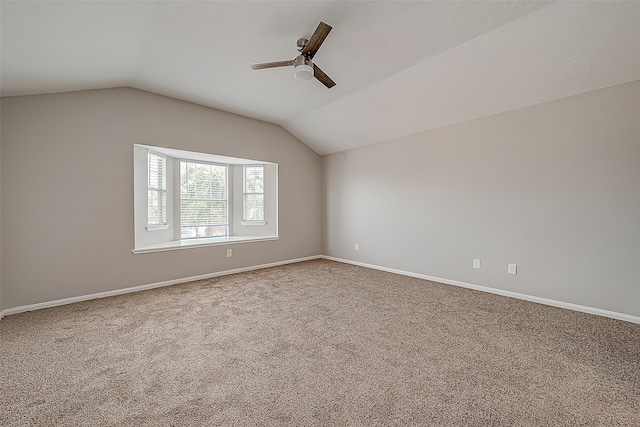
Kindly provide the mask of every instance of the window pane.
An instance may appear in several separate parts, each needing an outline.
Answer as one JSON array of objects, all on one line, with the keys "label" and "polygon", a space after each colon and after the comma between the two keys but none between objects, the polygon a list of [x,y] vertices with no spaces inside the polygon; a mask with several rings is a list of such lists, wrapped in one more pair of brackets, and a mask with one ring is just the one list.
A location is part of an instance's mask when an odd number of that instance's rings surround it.
[{"label": "window pane", "polygon": [[152,188],[161,189],[166,189],[166,158],[161,156],[156,155],[148,152],[148,187]]},{"label": "window pane", "polygon": [[264,183],[264,170],[263,166],[245,166],[245,186],[244,193],[261,193],[265,190],[263,189]]},{"label": "window pane", "polygon": [[166,224],[166,158],[148,152],[148,188],[147,225],[155,225]]},{"label": "window pane", "polygon": [[215,225],[217,226],[208,225],[210,226],[185,227],[181,227],[181,238],[184,239],[194,238],[211,237],[217,237],[224,236],[228,235],[228,226]]},{"label": "window pane", "polygon": [[264,194],[246,194],[245,197],[245,220],[249,221],[254,220],[264,220]]},{"label": "window pane", "polygon": [[244,186],[243,190],[244,198],[244,211],[243,216],[245,221],[264,221],[264,166],[244,166]]},{"label": "window pane", "polygon": [[181,161],[180,169],[181,173],[180,179],[181,195],[180,207],[181,217],[181,238],[223,236],[228,234],[227,170],[226,166],[193,162]]}]

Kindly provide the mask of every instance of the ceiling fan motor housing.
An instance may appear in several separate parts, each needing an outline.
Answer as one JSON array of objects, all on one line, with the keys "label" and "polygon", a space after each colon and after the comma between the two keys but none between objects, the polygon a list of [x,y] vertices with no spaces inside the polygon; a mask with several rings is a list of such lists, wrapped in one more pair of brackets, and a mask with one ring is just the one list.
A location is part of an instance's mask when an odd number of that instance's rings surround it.
[{"label": "ceiling fan motor housing", "polygon": [[296,79],[306,81],[311,79],[314,77],[313,62],[304,55],[300,55],[294,59],[294,76]]}]

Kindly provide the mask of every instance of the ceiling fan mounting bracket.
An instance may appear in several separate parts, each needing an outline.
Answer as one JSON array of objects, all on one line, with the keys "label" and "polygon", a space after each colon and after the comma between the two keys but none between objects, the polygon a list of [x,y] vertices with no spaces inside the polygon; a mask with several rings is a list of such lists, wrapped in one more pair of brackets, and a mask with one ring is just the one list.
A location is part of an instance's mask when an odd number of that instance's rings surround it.
[{"label": "ceiling fan mounting bracket", "polygon": [[299,52],[302,52],[308,42],[308,39],[304,38],[301,38],[297,40],[297,48]]}]

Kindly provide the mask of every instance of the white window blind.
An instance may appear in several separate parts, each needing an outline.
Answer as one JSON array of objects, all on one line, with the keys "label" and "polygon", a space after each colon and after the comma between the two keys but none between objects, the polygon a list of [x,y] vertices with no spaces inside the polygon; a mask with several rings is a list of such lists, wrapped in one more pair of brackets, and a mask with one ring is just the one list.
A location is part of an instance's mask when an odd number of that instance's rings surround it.
[{"label": "white window blind", "polygon": [[253,166],[244,166],[244,176],[243,197],[244,201],[243,208],[244,213],[243,216],[245,221],[264,221],[264,169],[263,165]]},{"label": "white window blind", "polygon": [[228,173],[227,166],[182,160],[180,164],[180,216],[181,238],[228,236],[228,196],[227,179]]},{"label": "white window blind", "polygon": [[150,152],[148,154],[148,182],[147,225],[165,225],[167,221],[166,216],[166,194],[167,188],[166,181],[167,177],[166,170],[166,157],[157,155]]}]

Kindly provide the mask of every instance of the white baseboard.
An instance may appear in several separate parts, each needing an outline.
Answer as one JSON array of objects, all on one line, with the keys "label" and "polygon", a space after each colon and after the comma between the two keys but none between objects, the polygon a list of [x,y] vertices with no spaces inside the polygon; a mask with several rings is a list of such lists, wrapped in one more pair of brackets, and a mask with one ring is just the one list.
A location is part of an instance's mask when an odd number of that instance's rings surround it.
[{"label": "white baseboard", "polygon": [[162,287],[199,280],[244,272],[317,259],[324,259],[378,270],[466,288],[500,295],[547,305],[611,318],[625,321],[640,324],[640,317],[631,315],[539,297],[483,286],[390,268],[344,259],[321,255],[283,261],[200,275],[126,288],[110,291],[22,306],[7,309],[0,311],[0,320],[5,316],[30,311],[73,303]]},{"label": "white baseboard", "polygon": [[200,275],[143,285],[109,291],[86,295],[33,304],[6,309],[0,312],[0,319],[5,316],[41,309],[101,298],[146,290],[199,280],[239,273],[278,266],[288,264],[312,260],[321,258],[321,256],[313,256],[282,261],[271,263],[247,267]]},{"label": "white baseboard", "polygon": [[579,305],[530,295],[514,292],[483,286],[441,278],[400,270],[344,259],[327,256],[321,256],[320,258],[328,260],[350,264],[378,270],[427,280],[461,287],[500,295],[533,302],[580,312],[602,316],[634,323],[640,324],[640,317],[601,309],[592,307]]}]

